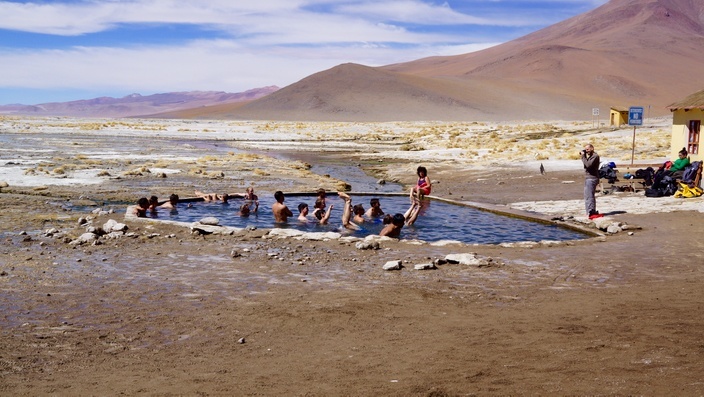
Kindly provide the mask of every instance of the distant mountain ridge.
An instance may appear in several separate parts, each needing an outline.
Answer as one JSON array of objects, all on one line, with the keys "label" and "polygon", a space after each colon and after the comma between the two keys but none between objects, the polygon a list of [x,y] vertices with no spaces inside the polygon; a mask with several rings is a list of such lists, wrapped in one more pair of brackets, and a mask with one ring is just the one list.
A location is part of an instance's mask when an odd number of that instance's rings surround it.
[{"label": "distant mountain ridge", "polygon": [[704,0],[612,0],[598,8],[509,42],[480,51],[456,56],[433,57],[381,67],[345,64],[314,74],[265,97],[245,104],[207,108],[190,112],[191,117],[212,118],[365,121],[436,120],[589,119],[595,106],[606,115],[610,106],[626,107],[634,105],[652,107],[652,116],[669,114],[666,106],[704,87]]},{"label": "distant mountain ridge", "polygon": [[163,93],[144,96],[137,93],[120,98],[103,97],[65,102],[56,102],[33,105],[0,105],[0,114],[11,115],[56,116],[91,117],[127,117],[146,116],[159,113],[170,112],[207,106],[237,103],[255,100],[278,90],[277,86],[268,86],[249,90],[239,93],[230,93],[218,91],[199,91]]}]

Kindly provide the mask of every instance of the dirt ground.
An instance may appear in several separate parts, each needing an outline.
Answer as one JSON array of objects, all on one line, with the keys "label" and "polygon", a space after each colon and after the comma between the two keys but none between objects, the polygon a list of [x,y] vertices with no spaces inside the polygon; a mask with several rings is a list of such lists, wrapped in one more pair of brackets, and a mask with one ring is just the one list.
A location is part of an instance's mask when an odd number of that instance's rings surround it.
[{"label": "dirt ground", "polygon": [[[76,219],[89,214],[62,210],[66,197],[76,197],[70,188],[2,189],[0,272],[0,395],[293,395],[310,396],[355,395],[424,396],[513,395],[704,395],[704,271],[701,213],[681,212],[639,215],[619,214],[614,218],[642,227],[631,235],[624,233],[551,247],[507,248],[499,246],[441,247],[384,241],[380,250],[358,250],[351,242],[261,238],[263,231],[244,232],[231,236],[191,234],[187,228],[127,221],[135,237],[104,241],[101,245],[72,246],[65,242],[83,233]],[[481,175],[440,163],[432,165],[432,176],[440,180],[435,194],[495,203],[581,197],[581,183],[561,186],[560,179],[581,181],[579,173],[522,179],[515,170],[484,171]],[[428,271],[413,270],[413,265],[461,252],[473,252],[492,259],[492,266],[480,267],[447,264]],[[404,260],[405,269],[386,273],[380,267],[389,260]],[[101,226],[109,217],[124,222],[123,211],[98,217],[92,224]],[[45,236],[48,228],[55,228],[68,237]],[[99,196],[115,200],[107,187]]]}]

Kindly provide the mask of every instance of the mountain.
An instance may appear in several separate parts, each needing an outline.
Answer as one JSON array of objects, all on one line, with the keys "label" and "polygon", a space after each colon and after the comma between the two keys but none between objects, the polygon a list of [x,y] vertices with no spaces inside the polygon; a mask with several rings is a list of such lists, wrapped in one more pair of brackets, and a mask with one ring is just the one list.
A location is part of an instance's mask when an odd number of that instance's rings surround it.
[{"label": "mountain", "polygon": [[345,64],[317,73],[260,99],[244,104],[201,109],[197,117],[260,119],[367,121],[412,120],[505,120],[528,119],[590,119],[592,108],[599,107],[604,115],[611,106],[651,106],[652,116],[668,114],[666,106],[704,87],[704,1],[698,0],[612,0],[598,8],[509,42],[480,51],[456,56],[433,57],[381,67]]},{"label": "mountain", "polygon": [[104,97],[66,102],[45,103],[36,105],[8,105],[0,106],[0,114],[47,116],[107,117],[127,117],[144,116],[159,113],[195,108],[212,105],[227,104],[250,101],[262,97],[279,89],[276,85],[249,90],[241,93],[232,93],[209,91],[178,92],[157,94],[145,96],[138,94],[133,94],[120,98]]}]

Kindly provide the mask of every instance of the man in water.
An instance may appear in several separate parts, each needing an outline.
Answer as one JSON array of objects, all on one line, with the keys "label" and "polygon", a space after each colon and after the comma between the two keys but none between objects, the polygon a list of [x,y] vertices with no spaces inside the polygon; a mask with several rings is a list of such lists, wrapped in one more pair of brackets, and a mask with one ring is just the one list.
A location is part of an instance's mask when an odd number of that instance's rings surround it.
[{"label": "man in water", "polygon": [[276,191],[274,196],[277,202],[273,204],[272,209],[276,224],[277,223],[283,223],[287,222],[289,216],[290,217],[294,215],[290,210],[284,203],[285,198],[283,191]]},{"label": "man in water", "polygon": [[370,208],[366,211],[365,216],[369,218],[378,218],[383,216],[384,214],[383,210],[381,208],[380,202],[378,198],[373,198],[371,199],[370,200],[370,204],[371,208]]}]

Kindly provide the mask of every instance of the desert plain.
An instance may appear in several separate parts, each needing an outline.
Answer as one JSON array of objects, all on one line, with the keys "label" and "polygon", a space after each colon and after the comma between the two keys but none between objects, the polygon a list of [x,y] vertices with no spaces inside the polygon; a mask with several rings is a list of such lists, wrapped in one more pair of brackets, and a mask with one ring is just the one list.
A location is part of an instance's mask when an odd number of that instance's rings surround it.
[{"label": "desert plain", "polygon": [[[594,144],[603,161],[615,161],[622,173],[665,161],[670,153],[670,118],[652,118],[638,129],[632,152],[633,127],[613,128],[594,121],[446,122],[397,122],[375,123],[219,121],[2,117],[0,121],[0,222],[0,395],[375,395],[410,396],[553,395],[702,395],[704,391],[704,282],[703,199],[646,198],[641,190],[598,193],[597,208],[609,218],[630,228],[570,242],[551,241],[490,245],[438,244],[381,238],[378,249],[360,250],[352,240],[279,238],[262,229],[206,236],[175,225],[125,219],[125,208],[143,196],[191,195],[194,189],[237,193],[252,185],[261,197],[279,190],[292,193],[361,188],[354,174],[317,173],[316,163],[347,164],[365,176],[364,189],[406,189],[414,183],[416,166],[427,166],[435,197],[479,203],[545,218],[561,218],[588,228],[594,226],[583,217],[582,168],[577,153],[586,142]],[[129,235],[88,244],[70,244],[90,226],[99,227],[110,219],[127,224]],[[469,252],[483,259],[481,266],[443,264],[429,270],[414,270],[415,265]],[[403,261],[402,270],[383,271],[387,261]]]}]

